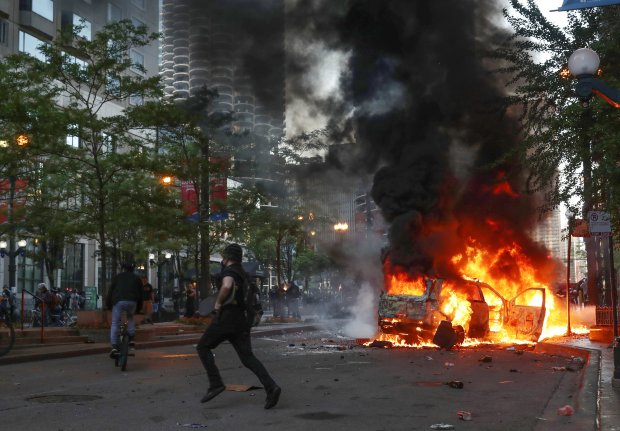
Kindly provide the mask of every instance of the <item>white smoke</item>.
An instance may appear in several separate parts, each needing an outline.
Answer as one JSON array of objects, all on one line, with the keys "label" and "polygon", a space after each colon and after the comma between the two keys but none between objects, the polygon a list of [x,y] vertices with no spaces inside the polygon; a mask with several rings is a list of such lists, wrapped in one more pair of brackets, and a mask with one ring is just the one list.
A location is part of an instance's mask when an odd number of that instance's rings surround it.
[{"label": "white smoke", "polygon": [[351,306],[352,320],[346,323],[343,329],[343,333],[347,336],[353,338],[370,338],[376,335],[378,329],[377,322],[377,312],[378,296],[376,291],[369,283],[364,282],[361,287],[354,304]]}]

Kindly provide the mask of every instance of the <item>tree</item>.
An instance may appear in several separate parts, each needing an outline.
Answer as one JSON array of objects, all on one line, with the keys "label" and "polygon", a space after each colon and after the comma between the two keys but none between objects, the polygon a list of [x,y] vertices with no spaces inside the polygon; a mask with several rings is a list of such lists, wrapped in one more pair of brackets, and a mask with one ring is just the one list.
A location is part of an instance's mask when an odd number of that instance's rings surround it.
[{"label": "tree", "polygon": [[[574,97],[575,82],[566,78],[565,65],[568,58],[575,49],[588,45],[602,54],[603,68],[617,60],[620,50],[618,44],[618,7],[583,10],[569,14],[568,25],[562,30],[545,19],[534,0],[511,0],[512,12],[504,9],[504,14],[515,31],[505,44],[491,56],[505,63],[498,71],[508,75],[511,94],[506,103],[520,110],[523,127],[523,138],[521,146],[515,149],[522,157],[529,168],[528,189],[532,192],[543,192],[547,198],[543,210],[554,208],[563,203],[574,210],[579,208],[584,218],[590,210],[606,208],[618,221],[619,207],[608,196],[617,196],[618,178],[610,174],[618,158],[607,156],[612,142],[617,142],[617,115],[601,100],[593,100],[585,107]],[[600,248],[592,238],[586,242],[588,259],[589,286],[590,292],[596,291],[596,281],[599,277],[596,255]],[[620,70],[617,66],[609,69],[605,78],[610,84],[617,84]],[[592,303],[597,303],[596,295],[591,295]]]},{"label": "tree", "polygon": [[[100,248],[101,270],[101,285],[105,296],[107,288],[110,239],[119,238],[119,214],[131,215],[134,207],[127,207],[131,196],[145,192],[136,190],[136,185],[155,180],[144,168],[146,160],[141,154],[146,141],[139,130],[156,120],[135,116],[135,106],[130,101],[158,99],[162,94],[158,77],[144,78],[144,67],[134,63],[130,57],[130,49],[148,45],[159,36],[149,32],[144,26],[136,27],[128,20],[107,24],[89,40],[79,36],[79,26],[63,30],[54,41],[39,48],[46,60],[42,67],[52,80],[52,88],[62,96],[61,107],[63,118],[55,128],[61,129],[67,139],[55,139],[47,143],[45,150],[47,160],[62,162],[66,190],[79,198],[66,209],[72,213],[74,227],[80,234],[96,239]],[[148,124],[139,124],[137,118]]]}]

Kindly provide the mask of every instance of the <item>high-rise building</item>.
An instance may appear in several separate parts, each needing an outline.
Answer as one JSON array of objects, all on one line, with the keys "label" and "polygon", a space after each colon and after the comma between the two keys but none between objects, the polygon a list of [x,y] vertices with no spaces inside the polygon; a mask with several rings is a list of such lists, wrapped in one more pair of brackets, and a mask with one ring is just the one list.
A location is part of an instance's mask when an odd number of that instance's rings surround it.
[{"label": "high-rise building", "polygon": [[251,132],[264,137],[281,138],[284,128],[284,0],[263,0],[259,2],[247,0],[162,0],[162,28],[164,36],[162,46],[162,65],[161,72],[167,96],[176,99],[185,99],[204,86],[217,90],[219,95],[213,107],[215,111],[234,112],[234,130]]},{"label": "high-rise building", "polygon": [[234,149],[229,156],[232,162],[232,174],[236,180],[246,184],[258,185],[271,196],[286,195],[283,179],[274,158],[279,143],[284,135],[285,89],[284,66],[284,0],[163,0],[161,18],[163,38],[161,50],[161,74],[167,97],[177,101],[188,98],[204,87],[217,91],[218,95],[211,108],[214,112],[233,113],[231,128],[235,139],[228,139],[229,134],[220,135],[221,140]]}]

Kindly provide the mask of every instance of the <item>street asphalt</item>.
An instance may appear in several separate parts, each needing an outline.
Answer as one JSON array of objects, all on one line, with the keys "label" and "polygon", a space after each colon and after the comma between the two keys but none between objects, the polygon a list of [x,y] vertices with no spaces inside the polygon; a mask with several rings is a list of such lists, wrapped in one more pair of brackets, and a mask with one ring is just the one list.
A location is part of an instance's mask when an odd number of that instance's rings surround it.
[{"label": "street asphalt", "polygon": [[[449,352],[432,349],[388,349],[366,348],[339,334],[337,321],[325,328],[313,323],[289,323],[260,326],[254,332],[256,352],[284,389],[281,403],[271,412],[262,411],[264,392],[256,389],[238,393],[229,391],[206,405],[196,403],[206,388],[206,380],[193,346],[201,334],[187,334],[138,343],[136,357],[131,359],[127,373],[120,373],[106,356],[108,343],[49,345],[15,349],[0,360],[2,364],[0,406],[3,428],[14,430],[31,430],[52,422],[57,430],[136,429],[160,430],[194,428],[237,430],[286,428],[290,430],[402,430],[430,429],[431,425],[446,423],[463,430],[620,430],[620,393],[610,385],[613,366],[611,349],[582,337],[564,338],[538,344],[535,350],[494,346],[455,350]],[[238,362],[230,346],[222,346],[216,352],[216,358],[224,373],[231,373],[236,384],[258,384]],[[568,404],[575,410],[572,416],[558,416],[558,409]],[[471,411],[472,421],[461,421],[456,415],[459,410]],[[464,389],[454,389],[442,383],[457,379],[464,383]],[[489,364],[480,360],[485,356],[493,358]],[[250,409],[247,415],[241,407]]]}]

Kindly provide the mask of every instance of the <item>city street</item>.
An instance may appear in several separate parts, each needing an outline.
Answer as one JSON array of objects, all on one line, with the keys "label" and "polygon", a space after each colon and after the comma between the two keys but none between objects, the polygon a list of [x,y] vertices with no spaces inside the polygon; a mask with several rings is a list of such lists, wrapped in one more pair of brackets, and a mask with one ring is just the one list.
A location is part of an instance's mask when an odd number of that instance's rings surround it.
[{"label": "city street", "polygon": [[[105,354],[2,366],[0,404],[3,428],[14,430],[46,429],[55,430],[179,430],[191,428],[218,430],[259,430],[264,429],[311,430],[428,430],[434,424],[451,424],[459,430],[585,430],[594,428],[594,415],[582,415],[575,404],[582,375],[581,362],[564,357],[503,347],[479,347],[447,352],[434,349],[387,349],[362,347],[332,331],[319,331],[258,338],[254,341],[255,352],[284,390],[280,402],[273,410],[263,410],[265,394],[263,390],[227,391],[207,404],[198,403],[207,386],[207,379],[192,345],[136,351],[137,356],[130,359],[127,372],[121,372]],[[230,345],[225,344],[216,349],[216,358],[227,385],[258,385],[257,379],[240,364]],[[557,416],[557,409],[566,404],[574,405],[577,414],[569,417]],[[472,422],[458,420],[457,411],[471,411]],[[463,389],[453,388],[444,383],[456,380],[463,382]]]}]

